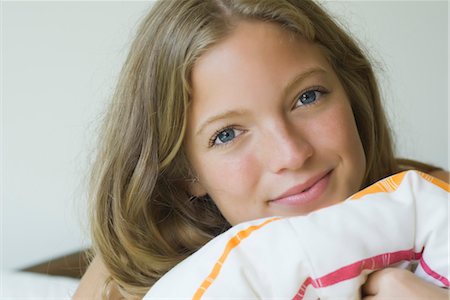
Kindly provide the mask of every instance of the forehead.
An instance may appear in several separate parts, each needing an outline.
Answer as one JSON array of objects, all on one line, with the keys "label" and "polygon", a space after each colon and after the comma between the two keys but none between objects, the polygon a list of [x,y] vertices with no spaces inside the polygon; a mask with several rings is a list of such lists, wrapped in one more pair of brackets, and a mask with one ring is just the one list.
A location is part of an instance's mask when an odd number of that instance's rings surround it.
[{"label": "forehead", "polygon": [[305,73],[313,69],[321,69],[328,73],[334,73],[327,60],[318,46],[274,23],[266,23],[259,21],[241,21],[227,37],[212,47],[201,56],[194,66],[192,74],[192,85],[193,89],[190,118],[197,120],[202,114],[226,110],[231,108],[236,109],[247,104],[253,105],[252,100],[262,99],[268,96],[279,98],[288,84],[300,74]]},{"label": "forehead", "polygon": [[[304,61],[314,59],[323,61],[325,57],[319,47],[311,42],[307,41],[304,37],[289,30],[281,28],[281,25],[272,22],[252,21],[240,21],[227,36],[209,49],[198,59],[193,68],[193,78],[195,84],[196,75],[211,71],[215,72],[220,70],[224,70],[227,66],[232,67],[241,67],[252,62],[256,62],[258,67],[260,62],[256,58],[271,56],[275,59],[287,54],[288,52],[302,54],[298,58],[304,57]],[[277,63],[281,63],[280,59]]]}]

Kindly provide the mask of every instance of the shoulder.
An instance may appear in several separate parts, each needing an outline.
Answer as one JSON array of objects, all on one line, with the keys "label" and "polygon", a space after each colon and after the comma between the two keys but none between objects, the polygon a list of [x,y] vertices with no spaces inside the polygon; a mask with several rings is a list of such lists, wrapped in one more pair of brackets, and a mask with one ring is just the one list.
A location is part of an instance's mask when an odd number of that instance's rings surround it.
[{"label": "shoulder", "polygon": [[[85,273],[81,279],[80,283],[72,299],[75,300],[98,299],[103,299],[103,292],[106,292],[105,286],[109,280],[110,274],[106,267],[104,263],[97,255],[92,261]],[[113,300],[118,300],[125,299],[121,294],[115,284],[111,284],[113,285],[108,285],[109,287],[107,294],[108,294],[108,299]]]},{"label": "shoulder", "polygon": [[445,182],[450,183],[450,173],[448,171],[442,170],[436,170],[429,173],[429,174]]}]

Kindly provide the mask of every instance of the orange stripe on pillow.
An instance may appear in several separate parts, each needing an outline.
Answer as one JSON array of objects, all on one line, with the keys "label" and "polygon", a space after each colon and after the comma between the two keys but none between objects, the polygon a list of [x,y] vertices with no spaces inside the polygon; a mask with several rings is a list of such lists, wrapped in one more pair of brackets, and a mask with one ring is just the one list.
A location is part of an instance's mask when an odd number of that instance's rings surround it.
[{"label": "orange stripe on pillow", "polygon": [[240,242],[249,236],[255,231],[276,220],[280,220],[280,218],[271,218],[258,225],[251,226],[246,229],[240,231],[235,235],[228,241],[222,254],[214,266],[211,272],[201,285],[197,290],[193,297],[194,300],[200,299],[219,274],[224,263],[228,256],[234,248],[240,244]]},{"label": "orange stripe on pillow", "polygon": [[[398,187],[401,183],[407,171],[405,171],[400,173],[393,175],[375,183],[372,185],[356,193],[350,197],[351,200],[355,200],[363,197],[369,194],[373,194],[383,192],[392,192],[396,191]],[[431,175],[418,171],[416,171],[422,178],[450,193],[450,188],[449,184],[436,178]]]},{"label": "orange stripe on pillow", "polygon": [[383,192],[392,192],[396,190],[401,183],[406,173],[407,172],[402,172],[386,178],[382,180],[377,182],[370,186],[356,193],[352,196],[350,198],[351,200],[355,200],[363,197],[367,195],[372,194]]},{"label": "orange stripe on pillow", "polygon": [[428,174],[422,172],[418,172],[421,177],[426,180],[430,182],[448,192],[450,192],[450,185],[447,183]]}]

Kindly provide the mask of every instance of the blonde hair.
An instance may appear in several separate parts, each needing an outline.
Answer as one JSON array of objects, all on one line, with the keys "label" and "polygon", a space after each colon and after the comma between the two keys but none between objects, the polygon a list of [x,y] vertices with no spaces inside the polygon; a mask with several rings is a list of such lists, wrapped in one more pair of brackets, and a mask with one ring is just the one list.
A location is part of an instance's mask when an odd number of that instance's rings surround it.
[{"label": "blonde hair", "polygon": [[197,59],[212,46],[229,34],[240,20],[257,20],[275,23],[320,45],[337,74],[349,97],[366,157],[365,186],[398,171],[400,167],[394,157],[390,133],[380,99],[377,83],[370,62],[352,38],[340,28],[320,6],[309,0],[179,0],[157,2],[142,22],[123,68],[112,103],[105,120],[97,158],[93,168],[91,184],[91,223],[94,252],[100,256],[111,274],[111,279],[125,294],[141,296],[164,274],[215,236],[230,227],[212,201],[205,199],[190,201],[184,185],[193,176],[183,150],[183,139],[186,128],[186,117],[191,93],[190,74]]}]

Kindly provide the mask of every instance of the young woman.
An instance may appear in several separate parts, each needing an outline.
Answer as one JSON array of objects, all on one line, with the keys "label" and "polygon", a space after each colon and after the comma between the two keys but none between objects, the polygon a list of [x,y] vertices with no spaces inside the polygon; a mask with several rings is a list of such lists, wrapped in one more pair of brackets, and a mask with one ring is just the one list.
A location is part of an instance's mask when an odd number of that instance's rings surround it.
[{"label": "young woman", "polygon": [[[165,273],[221,232],[240,222],[275,215],[287,216],[302,215],[339,202],[371,183],[402,170],[415,168],[448,180],[448,173],[428,165],[395,158],[389,130],[381,103],[376,80],[370,63],[355,41],[336,24],[320,6],[309,0],[185,0],[157,2],[142,24],[127,59],[106,122],[92,178],[92,230],[95,258],[82,280],[74,299],[106,296],[110,298],[140,298]],[[362,292],[366,300],[400,296],[412,299],[446,297],[445,291],[423,281],[405,270],[385,269],[370,276]]]}]

